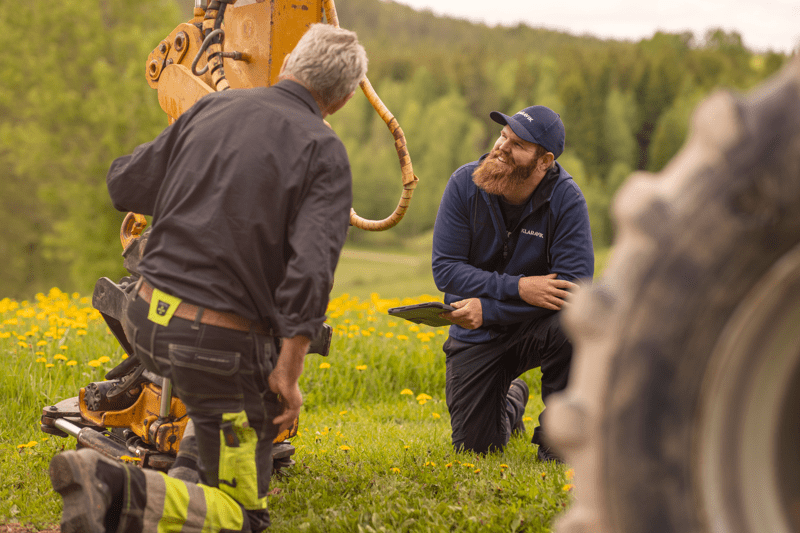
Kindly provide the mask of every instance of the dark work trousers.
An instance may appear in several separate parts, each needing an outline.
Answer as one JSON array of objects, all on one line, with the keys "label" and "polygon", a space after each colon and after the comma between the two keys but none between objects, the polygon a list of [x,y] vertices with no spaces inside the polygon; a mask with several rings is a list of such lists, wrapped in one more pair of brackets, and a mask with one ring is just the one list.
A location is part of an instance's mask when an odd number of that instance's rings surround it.
[{"label": "dark work trousers", "polygon": [[[536,367],[542,367],[542,398],[546,405],[548,395],[566,388],[572,355],[572,346],[561,328],[559,313],[554,313],[543,318],[523,323],[512,333],[501,336],[487,343],[479,344],[465,343],[449,337],[442,347],[446,355],[446,400],[451,417],[452,441],[455,448],[481,453],[493,450],[502,450],[508,442],[513,425],[522,415],[522,409],[507,397],[511,382],[525,372]],[[541,414],[538,427],[534,430],[532,443],[542,445],[544,433]]]},{"label": "dark work trousers", "polygon": [[[147,369],[172,380],[174,392],[183,402],[194,425],[203,484],[228,492],[244,509],[246,527],[253,531],[261,531],[270,525],[268,509],[255,509],[241,500],[261,501],[265,507],[272,466],[272,446],[279,429],[271,421],[284,410],[277,397],[268,387],[268,377],[277,361],[277,346],[273,337],[202,324],[173,316],[166,328],[147,319],[149,304],[137,295],[128,305],[123,323],[126,333],[138,356]],[[258,488],[244,498],[237,497],[236,478],[232,484],[219,472],[238,468],[229,466],[225,457],[225,441],[230,438],[231,415],[246,413],[245,428],[253,428],[257,437],[255,448],[255,468],[248,474],[239,471],[239,490],[248,483],[242,483],[249,474],[249,485]]]}]

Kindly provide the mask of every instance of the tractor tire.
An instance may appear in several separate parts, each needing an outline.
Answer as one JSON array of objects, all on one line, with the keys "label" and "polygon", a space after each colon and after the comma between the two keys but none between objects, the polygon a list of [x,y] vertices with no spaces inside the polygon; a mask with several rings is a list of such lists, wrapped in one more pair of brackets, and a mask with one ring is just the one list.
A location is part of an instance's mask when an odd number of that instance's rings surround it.
[{"label": "tractor tire", "polygon": [[574,341],[575,353],[569,386],[548,404],[545,423],[550,429],[550,441],[574,469],[573,503],[556,524],[557,533],[652,533],[669,532],[784,533],[800,531],[800,56],[746,97],[722,90],[710,96],[695,111],[687,144],[659,174],[635,173],[613,201],[618,234],[608,266],[600,280],[579,290],[563,319]]}]

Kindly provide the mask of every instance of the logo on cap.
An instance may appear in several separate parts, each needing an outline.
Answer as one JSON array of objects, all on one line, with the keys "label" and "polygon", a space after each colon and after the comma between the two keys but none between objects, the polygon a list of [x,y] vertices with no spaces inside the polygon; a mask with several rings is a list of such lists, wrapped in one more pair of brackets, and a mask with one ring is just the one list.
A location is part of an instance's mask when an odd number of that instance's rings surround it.
[{"label": "logo on cap", "polygon": [[529,122],[533,122],[533,118],[525,112],[523,111],[521,111],[517,114],[524,116]]}]

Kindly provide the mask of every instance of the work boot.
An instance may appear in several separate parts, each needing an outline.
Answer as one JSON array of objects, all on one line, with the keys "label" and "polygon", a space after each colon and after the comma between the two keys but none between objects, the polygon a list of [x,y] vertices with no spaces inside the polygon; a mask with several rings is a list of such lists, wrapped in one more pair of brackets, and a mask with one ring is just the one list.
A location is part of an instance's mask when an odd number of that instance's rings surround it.
[{"label": "work boot", "polygon": [[88,448],[84,448],[77,451],[65,451],[54,456],[49,465],[49,473],[53,489],[63,497],[63,512],[61,522],[61,533],[106,533],[105,525],[106,515],[112,503],[114,492],[110,486],[98,477],[98,465],[105,470],[112,468],[121,470],[119,474],[123,476],[122,467],[104,457],[96,451]]},{"label": "work boot", "polygon": [[529,398],[529,389],[527,383],[519,378],[515,378],[511,384],[507,396],[507,401],[512,402],[518,409],[518,414],[512,422],[511,435],[525,435],[525,428],[523,420],[525,407]]},{"label": "work boot", "polygon": [[559,464],[564,464],[564,460],[558,455],[550,448],[543,445],[539,445],[537,452],[537,457],[539,461],[544,462],[553,462]]}]

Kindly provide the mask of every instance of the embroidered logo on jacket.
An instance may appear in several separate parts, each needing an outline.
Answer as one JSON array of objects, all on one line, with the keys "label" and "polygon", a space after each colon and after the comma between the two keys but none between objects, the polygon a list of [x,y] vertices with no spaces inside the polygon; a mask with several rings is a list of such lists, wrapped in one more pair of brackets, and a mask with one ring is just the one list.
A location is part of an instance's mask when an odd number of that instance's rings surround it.
[{"label": "embroidered logo on jacket", "polygon": [[543,234],[540,232],[535,231],[523,228],[521,231],[524,234],[529,235],[540,238],[544,238]]}]

